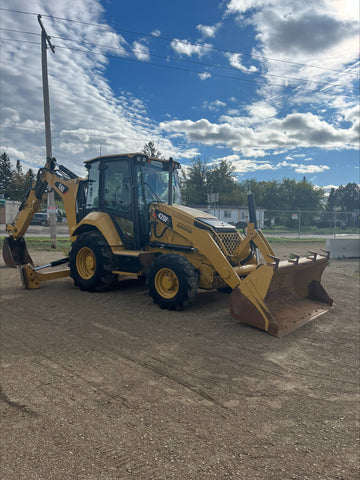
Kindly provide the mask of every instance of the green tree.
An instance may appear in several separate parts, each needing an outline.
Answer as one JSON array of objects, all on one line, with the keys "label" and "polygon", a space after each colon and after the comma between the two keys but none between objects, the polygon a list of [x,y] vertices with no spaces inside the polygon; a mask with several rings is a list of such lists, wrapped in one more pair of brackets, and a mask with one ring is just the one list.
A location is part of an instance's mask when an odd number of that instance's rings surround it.
[{"label": "green tree", "polygon": [[12,168],[10,159],[8,155],[4,152],[0,157],[0,193],[3,194],[5,199],[17,200],[19,201],[23,200],[25,189],[27,182],[34,178],[34,172],[30,169],[24,174],[20,160],[17,160],[16,163],[15,168]]},{"label": "green tree", "polygon": [[7,188],[8,199],[20,201],[23,200],[25,191],[26,177],[22,172],[21,168],[20,171],[15,169],[12,173],[12,176]]},{"label": "green tree", "polygon": [[349,183],[345,186],[341,185],[338,189],[336,189],[333,195],[333,201],[336,208],[342,211],[349,211],[349,212],[360,209],[360,190],[359,186],[355,183]]},{"label": "green tree", "polygon": [[296,183],[295,188],[295,197],[294,201],[300,210],[318,211],[323,209],[323,201],[325,197],[325,193],[323,189],[319,188],[315,188],[311,183],[307,181],[305,177],[302,181]]},{"label": "green tree", "polygon": [[343,222],[348,225],[353,225],[358,222],[359,217],[357,213],[360,209],[360,190],[359,186],[355,183],[349,183],[345,186],[341,185],[337,189],[331,188],[330,194],[328,198],[326,207],[328,211],[337,212],[349,212],[345,213],[341,216]]},{"label": "green tree", "polygon": [[244,188],[246,192],[246,202],[245,202],[247,205],[247,196],[250,192],[254,195],[256,204],[258,206],[262,206],[263,204],[264,192],[263,186],[263,182],[259,182],[255,179],[248,179],[243,182]]},{"label": "green tree", "polygon": [[336,190],[335,188],[331,188],[329,196],[327,201],[326,208],[327,210],[332,212],[336,210],[337,203],[336,194]]},{"label": "green tree", "polygon": [[280,199],[278,192],[279,192],[279,182],[275,180],[264,182],[266,181],[260,182],[261,196],[257,202],[259,206],[263,206],[270,210],[280,210],[282,207]]},{"label": "green tree", "polygon": [[221,202],[222,205],[241,206],[246,205],[247,203],[247,192],[245,188],[243,183],[235,183],[234,187],[230,193],[222,193],[220,198]]},{"label": "green tree", "polygon": [[149,142],[145,144],[141,152],[149,156],[149,157],[162,159],[163,157],[163,155],[161,151],[157,150],[156,146],[155,145],[152,141],[149,141]]},{"label": "green tree", "polygon": [[225,199],[231,200],[231,194],[234,189],[236,183],[234,178],[233,173],[235,169],[231,164],[231,163],[223,159],[219,164],[211,168],[207,168],[206,173],[206,181],[207,189],[208,193],[219,193],[220,203],[225,204]]},{"label": "green tree", "polygon": [[0,194],[4,195],[4,198],[9,198],[8,193],[8,187],[12,177],[12,171],[10,159],[8,155],[4,152],[0,157]]},{"label": "green tree", "polygon": [[202,162],[200,158],[195,158],[192,162],[191,166],[183,172],[183,178],[181,184],[183,197],[186,204],[203,204],[207,203],[207,169],[206,165]]}]

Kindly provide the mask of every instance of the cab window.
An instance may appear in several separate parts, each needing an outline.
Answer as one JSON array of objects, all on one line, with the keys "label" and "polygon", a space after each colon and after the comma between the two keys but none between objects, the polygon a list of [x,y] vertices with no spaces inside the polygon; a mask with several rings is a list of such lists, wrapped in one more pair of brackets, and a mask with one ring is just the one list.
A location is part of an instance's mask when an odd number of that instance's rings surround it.
[{"label": "cab window", "polygon": [[105,209],[114,210],[118,212],[127,213],[131,213],[131,176],[128,161],[118,161],[108,161],[105,166],[104,173],[104,205]]},{"label": "cab window", "polygon": [[100,168],[100,162],[93,162],[88,164],[87,168],[89,169],[88,179],[87,196],[86,205],[86,209],[99,209],[99,190]]}]

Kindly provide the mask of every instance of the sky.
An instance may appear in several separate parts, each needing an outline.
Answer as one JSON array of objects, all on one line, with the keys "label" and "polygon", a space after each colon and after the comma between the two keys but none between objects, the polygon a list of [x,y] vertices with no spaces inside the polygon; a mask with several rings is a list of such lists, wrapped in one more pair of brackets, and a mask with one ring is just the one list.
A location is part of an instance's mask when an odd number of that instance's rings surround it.
[{"label": "sky", "polygon": [[0,77],[1,127],[0,150],[7,153],[14,164],[18,158],[25,169],[43,167],[46,158],[42,88],[39,14],[56,52],[47,49],[53,157],[79,175],[85,175],[84,161],[100,155],[140,151],[151,140],[166,158],[171,156],[182,163],[185,170],[196,157],[212,166],[223,160],[230,162],[239,181],[254,178],[258,180],[305,179],[327,190],[351,182],[359,183],[359,0],[212,0],[134,0],[130,1],[90,0],[0,0],[1,73]]}]

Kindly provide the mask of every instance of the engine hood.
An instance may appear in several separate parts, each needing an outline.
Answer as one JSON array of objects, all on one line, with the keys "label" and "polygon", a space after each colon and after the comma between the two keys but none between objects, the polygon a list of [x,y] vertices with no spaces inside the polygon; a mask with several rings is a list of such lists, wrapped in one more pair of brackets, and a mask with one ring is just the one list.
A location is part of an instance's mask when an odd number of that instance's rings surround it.
[{"label": "engine hood", "polygon": [[172,224],[171,217],[175,217],[183,222],[185,222],[192,226],[207,230],[212,230],[220,233],[233,232],[237,231],[235,226],[220,220],[216,217],[201,210],[200,210],[182,205],[175,204],[171,205],[165,204],[156,204],[155,212],[161,212],[169,218],[166,221],[157,214],[158,217],[163,223]]}]

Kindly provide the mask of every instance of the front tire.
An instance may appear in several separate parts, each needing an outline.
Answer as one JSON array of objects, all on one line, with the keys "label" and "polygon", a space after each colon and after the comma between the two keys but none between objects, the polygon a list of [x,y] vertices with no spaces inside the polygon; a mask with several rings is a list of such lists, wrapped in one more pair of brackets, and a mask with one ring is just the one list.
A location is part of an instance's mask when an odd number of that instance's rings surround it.
[{"label": "front tire", "polygon": [[179,310],[188,304],[192,302],[198,289],[198,276],[192,264],[184,257],[174,254],[163,254],[154,259],[149,268],[147,275],[146,284],[150,295],[153,299],[154,303],[158,304],[161,308],[171,310]]},{"label": "front tire", "polygon": [[98,232],[88,232],[79,235],[73,244],[69,256],[70,274],[74,281],[74,284],[84,291],[96,291],[100,292],[112,289],[117,283],[118,276],[112,273],[113,268],[113,255],[110,248],[102,235]]}]

